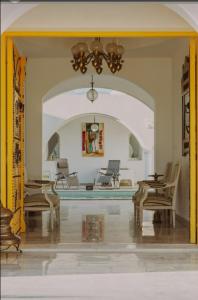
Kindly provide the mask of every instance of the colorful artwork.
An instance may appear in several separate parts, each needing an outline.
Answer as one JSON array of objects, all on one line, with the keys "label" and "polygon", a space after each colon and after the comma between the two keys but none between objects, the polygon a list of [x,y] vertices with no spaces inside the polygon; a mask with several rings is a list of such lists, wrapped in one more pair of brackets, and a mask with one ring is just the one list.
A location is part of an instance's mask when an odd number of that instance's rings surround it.
[{"label": "colorful artwork", "polygon": [[104,123],[95,123],[94,124],[94,125],[97,124],[98,128],[96,131],[92,131],[91,126],[93,123],[84,123],[82,125],[82,155],[88,157],[99,157],[104,156]]}]

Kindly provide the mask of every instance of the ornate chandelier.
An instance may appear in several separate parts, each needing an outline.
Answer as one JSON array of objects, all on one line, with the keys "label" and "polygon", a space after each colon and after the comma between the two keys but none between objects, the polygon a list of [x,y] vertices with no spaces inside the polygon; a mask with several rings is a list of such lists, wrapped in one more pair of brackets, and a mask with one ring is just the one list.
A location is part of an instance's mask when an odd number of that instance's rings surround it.
[{"label": "ornate chandelier", "polygon": [[114,42],[108,43],[105,48],[106,52],[104,51],[103,46],[100,40],[100,38],[95,38],[95,40],[90,44],[90,48],[85,42],[80,42],[73,46],[71,50],[73,55],[73,59],[71,61],[74,70],[76,71],[80,70],[83,75],[87,70],[87,65],[91,62],[97,73],[97,74],[101,74],[101,73],[103,69],[102,64],[103,64],[103,60],[105,60],[111,72],[114,73],[120,71],[122,67],[124,61],[122,58],[124,51],[124,47]]}]

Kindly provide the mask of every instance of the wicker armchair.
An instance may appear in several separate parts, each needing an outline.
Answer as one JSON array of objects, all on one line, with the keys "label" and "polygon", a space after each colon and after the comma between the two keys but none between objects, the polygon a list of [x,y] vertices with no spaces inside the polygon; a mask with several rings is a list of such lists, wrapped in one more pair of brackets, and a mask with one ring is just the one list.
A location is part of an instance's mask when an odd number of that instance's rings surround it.
[{"label": "wicker armchair", "polygon": [[24,208],[25,212],[48,211],[50,212],[50,216],[51,230],[55,229],[54,228],[54,220],[58,226],[59,225],[60,219],[60,200],[58,196],[55,192],[53,188],[54,182],[38,180],[34,180],[36,181],[29,182],[25,184],[25,191]]},{"label": "wicker armchair", "polygon": [[136,218],[137,223],[140,228],[142,228],[143,218],[143,211],[146,210],[152,210],[156,211],[167,210],[171,211],[172,215],[172,223],[174,228],[175,226],[176,203],[177,190],[179,178],[181,167],[179,163],[177,163],[174,168],[174,169],[171,181],[168,183],[164,183],[163,186],[157,186],[153,187],[156,191],[164,189],[162,190],[165,192],[161,193],[149,194],[149,190],[151,189],[151,185],[145,184],[141,186],[141,190],[139,193],[135,202]]},{"label": "wicker armchair", "polygon": [[170,182],[173,170],[173,164],[172,162],[168,162],[166,166],[166,169],[164,175],[162,179],[158,181],[152,180],[147,180],[139,181],[138,183],[139,187],[138,191],[134,194],[132,198],[132,202],[134,203],[134,212],[135,220],[137,215],[136,212],[136,204],[137,204],[139,200],[139,196],[141,195],[143,187],[148,184],[150,188],[148,193],[149,193],[150,197],[152,195],[154,196],[156,193],[156,189],[154,188],[157,188],[157,192],[158,194],[162,194],[165,192],[163,188],[164,188],[165,184],[169,183]]}]

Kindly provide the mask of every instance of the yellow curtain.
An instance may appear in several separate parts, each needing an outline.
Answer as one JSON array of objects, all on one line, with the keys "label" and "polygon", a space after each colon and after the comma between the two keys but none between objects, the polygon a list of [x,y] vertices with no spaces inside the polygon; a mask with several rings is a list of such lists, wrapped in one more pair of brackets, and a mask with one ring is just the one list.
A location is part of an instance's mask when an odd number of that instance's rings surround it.
[{"label": "yellow curtain", "polygon": [[7,197],[7,207],[15,214],[11,223],[13,232],[19,233],[25,230],[24,213],[24,139],[24,105],[25,99],[24,95],[26,58],[21,57],[14,44],[12,39],[8,39],[7,42],[7,127]]}]

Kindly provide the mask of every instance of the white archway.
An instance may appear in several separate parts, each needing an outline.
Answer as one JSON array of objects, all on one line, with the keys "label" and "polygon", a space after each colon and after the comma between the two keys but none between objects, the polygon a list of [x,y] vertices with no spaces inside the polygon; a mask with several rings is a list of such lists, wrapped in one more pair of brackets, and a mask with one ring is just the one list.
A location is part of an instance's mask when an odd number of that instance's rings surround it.
[{"label": "white archway", "polygon": [[[105,119],[108,125],[110,118],[114,123],[116,127],[118,123],[126,129],[128,133],[122,132],[125,136],[125,148],[129,149],[129,143],[126,145],[126,134],[132,133],[140,145],[143,153],[147,153],[147,157],[143,155],[143,159],[138,161],[128,161],[129,157],[126,159],[126,150],[124,150],[125,156],[122,161],[127,161],[127,167],[134,170],[137,175],[136,179],[143,177],[153,170],[154,154],[154,128],[149,128],[149,124],[145,124],[145,120],[149,121],[152,123],[154,119],[154,111],[147,105],[154,107],[154,100],[149,94],[148,98],[144,97],[144,102],[141,101],[125,93],[109,89],[98,88],[99,97],[92,105],[86,97],[86,92],[89,88],[84,88],[63,92],[63,90],[66,90],[70,87],[82,85],[82,83],[79,78],[60,83],[44,97],[43,108],[44,127],[43,136],[45,140],[43,144],[43,162],[46,155],[46,149],[47,141],[54,132],[58,132],[62,137],[62,146],[64,142],[64,137],[68,140],[70,135],[76,135],[74,149],[80,148],[79,139],[80,141],[79,131],[81,126],[77,119],[80,119],[82,123],[84,118],[86,122],[93,122],[94,116],[95,116],[97,120]],[[50,169],[51,173],[55,173],[53,162],[44,162],[43,166],[43,170]],[[84,162],[78,151],[76,152],[82,172],[85,169]],[[106,165],[105,161],[109,154],[97,165],[96,160],[93,162],[93,168],[98,168],[101,164]],[[76,168],[71,152],[67,154],[70,157],[71,165]],[[141,95],[147,95],[148,94],[141,89],[137,88],[136,93],[141,90]],[[78,131],[71,133],[76,126],[78,126]],[[66,132],[68,135],[67,127],[71,128],[70,129],[68,137],[66,138]],[[50,99],[49,96],[56,94],[58,94]],[[45,129],[46,127],[53,129],[50,131]],[[93,175],[90,168],[89,173]],[[120,148],[120,156],[122,152]],[[87,81],[85,80],[86,85],[87,87]],[[48,136],[45,135],[47,131]],[[132,90],[131,93],[135,94]],[[106,86],[108,81],[106,80]],[[119,80],[122,82],[125,80]],[[129,86],[127,90],[130,90]],[[62,131],[64,134],[60,134]]]},{"label": "white archway", "polygon": [[93,116],[93,120],[96,119],[96,123],[99,117],[105,117],[111,119],[125,127],[137,140],[142,149],[147,151],[152,149],[145,149],[143,144],[140,142],[142,142],[133,130],[132,132],[131,129],[124,121],[118,119],[112,115],[108,115],[103,113],[82,113],[80,114],[76,113],[76,114],[65,120],[62,120],[62,122],[59,122],[55,124],[53,124],[53,126],[45,138],[45,142],[43,146],[43,153],[44,157],[47,157],[47,146],[46,142],[56,133],[68,124],[73,121],[83,117],[91,116],[91,119]]},{"label": "white archway", "polygon": [[[114,75],[94,75],[95,88],[104,88],[122,92],[131,96],[139,100],[149,107],[153,112],[155,108],[154,100],[152,96],[146,91],[142,88],[136,84],[125,79]],[[55,86],[50,90],[48,92],[43,98],[43,103],[51,98],[66,92],[69,91],[82,88],[89,88],[90,84],[91,76],[86,74],[66,80],[62,81],[62,82]]]},{"label": "white archway", "polygon": [[[135,84],[116,76],[106,75],[94,76],[95,88],[98,89],[99,95],[97,100],[92,105],[86,97],[86,92],[89,87],[90,75],[85,75],[77,77],[62,82],[50,90],[43,98],[43,111],[44,113],[66,121],[84,114],[104,114],[113,117],[118,120],[134,134],[143,148],[148,150],[152,148],[154,143],[154,137],[150,136],[149,128],[145,132],[145,127],[149,121],[154,122],[154,111],[155,106],[154,99],[144,90]],[[57,126],[60,126],[61,122],[57,121]],[[144,117],[141,118],[141,112]],[[107,91],[110,91],[108,95]]]},{"label": "white archway", "polygon": [[[15,4],[11,3],[2,3],[1,6],[1,21],[2,19],[1,28],[1,32],[5,32],[8,28],[12,26],[13,23],[19,19],[24,17],[28,12],[35,8],[37,8],[43,4],[39,3],[19,3]],[[164,6],[171,10],[170,11],[174,12],[176,16],[180,16],[181,17],[191,26],[196,30],[198,30],[198,10],[196,4],[190,3],[191,4],[184,3],[186,4],[174,4],[170,3],[172,4],[159,4],[163,7]]]},{"label": "white archway", "polygon": [[[147,151],[151,150],[152,148],[153,147],[149,148],[151,149],[145,148],[145,145],[141,138],[131,127],[128,123],[123,120],[121,120],[117,118],[112,114],[98,113],[100,112],[94,113],[95,112],[85,113],[80,113],[80,115],[77,111],[76,114],[71,116],[65,120],[63,119],[56,123],[54,123],[52,128],[50,132],[49,130],[46,138],[49,139],[50,137],[51,136],[59,130],[60,130],[65,126],[71,122],[78,119],[82,117],[91,116],[93,117],[93,119],[101,116],[109,118],[121,124],[122,125],[134,135],[141,147]],[[154,135],[152,137],[152,141],[150,142],[154,142]]]}]

